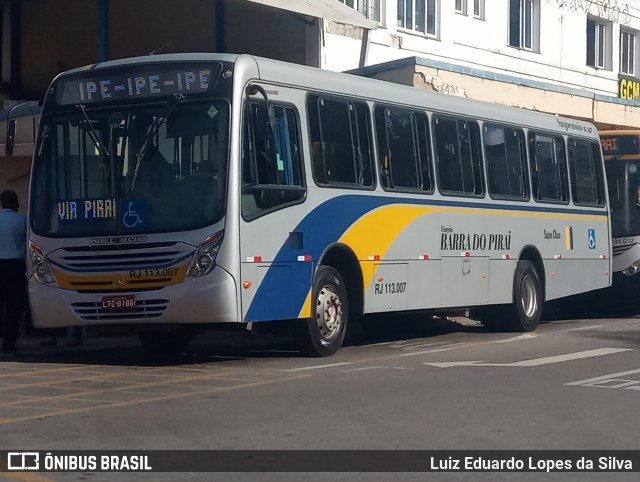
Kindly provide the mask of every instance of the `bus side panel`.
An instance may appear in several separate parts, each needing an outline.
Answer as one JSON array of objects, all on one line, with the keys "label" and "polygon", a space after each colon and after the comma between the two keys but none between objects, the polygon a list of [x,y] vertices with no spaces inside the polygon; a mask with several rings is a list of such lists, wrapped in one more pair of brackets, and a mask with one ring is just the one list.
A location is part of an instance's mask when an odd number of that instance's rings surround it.
[{"label": "bus side panel", "polygon": [[[341,239],[357,252],[363,268],[363,275],[365,286],[364,313],[370,313],[397,310],[396,306],[401,306],[409,310],[425,309],[438,307],[440,300],[440,270],[438,257],[439,249],[437,232],[439,216],[436,209],[430,206],[417,204],[414,200],[379,196],[380,201],[389,203],[366,214],[353,225],[349,229]],[[380,256],[380,261],[365,261],[376,256]]]},{"label": "bus side panel", "polygon": [[609,286],[608,276],[609,270],[609,261],[605,259],[562,259],[558,260],[545,260],[545,270],[547,274],[546,283],[546,299],[551,300]]},{"label": "bus side panel", "polygon": [[490,268],[489,287],[489,299],[492,304],[505,304],[512,303],[513,299],[513,294],[512,290],[514,273],[517,265],[517,260],[497,259],[491,259],[489,263]]},{"label": "bus side panel", "polygon": [[407,282],[409,269],[407,263],[372,263],[365,263],[368,265],[366,269],[373,269],[375,273],[373,276],[373,281],[367,292],[366,297],[368,300],[367,309],[372,312],[393,311],[406,310],[408,306],[407,289]]},{"label": "bus side panel", "polygon": [[485,305],[488,301],[489,287],[489,257],[483,256],[466,257],[460,255],[456,256],[442,256],[442,293],[441,306],[446,307]]},{"label": "bus side panel", "polygon": [[546,231],[547,238],[553,234],[553,238],[546,243],[557,243],[552,251],[548,249],[544,257],[546,280],[546,299],[551,300],[609,286],[610,282],[610,242],[608,234],[608,226],[604,212],[600,219],[589,219],[579,220],[574,218],[566,221],[564,229],[560,223],[556,229]]},{"label": "bus side panel", "polygon": [[441,261],[432,257],[409,262],[409,276],[407,284],[408,309],[413,310],[426,309],[436,307],[440,305],[441,293]]}]

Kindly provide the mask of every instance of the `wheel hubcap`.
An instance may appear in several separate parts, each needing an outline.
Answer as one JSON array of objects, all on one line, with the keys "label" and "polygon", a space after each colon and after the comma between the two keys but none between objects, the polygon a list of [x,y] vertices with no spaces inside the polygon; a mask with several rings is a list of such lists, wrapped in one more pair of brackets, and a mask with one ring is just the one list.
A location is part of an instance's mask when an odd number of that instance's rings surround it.
[{"label": "wheel hubcap", "polygon": [[316,319],[317,325],[324,339],[330,339],[339,333],[342,323],[342,303],[339,297],[335,291],[331,286],[326,286],[321,289],[317,300]]},{"label": "wheel hubcap", "polygon": [[520,289],[520,300],[522,309],[525,315],[529,318],[533,318],[536,312],[538,303],[537,296],[537,292],[535,286],[535,281],[531,275],[526,275],[522,281]]}]

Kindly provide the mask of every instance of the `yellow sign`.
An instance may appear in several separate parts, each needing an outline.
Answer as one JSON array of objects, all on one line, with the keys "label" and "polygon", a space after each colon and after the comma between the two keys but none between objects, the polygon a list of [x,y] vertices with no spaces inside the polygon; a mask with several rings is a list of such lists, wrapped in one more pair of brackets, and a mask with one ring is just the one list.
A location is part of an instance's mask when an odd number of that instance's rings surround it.
[{"label": "yellow sign", "polygon": [[629,78],[619,78],[619,97],[623,99],[632,100],[640,100],[640,80],[633,79]]}]

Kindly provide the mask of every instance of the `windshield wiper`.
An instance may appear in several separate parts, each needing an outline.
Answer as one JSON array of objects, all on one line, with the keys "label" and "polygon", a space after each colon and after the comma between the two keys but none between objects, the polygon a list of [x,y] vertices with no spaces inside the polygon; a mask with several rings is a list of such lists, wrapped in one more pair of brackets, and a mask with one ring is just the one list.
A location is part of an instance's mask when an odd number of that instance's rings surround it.
[{"label": "windshield wiper", "polygon": [[181,94],[175,94],[163,113],[155,119],[148,129],[143,143],[136,155],[136,162],[131,187],[132,192],[134,189],[140,166],[142,160],[147,154],[152,144],[152,140],[155,136],[162,125],[172,113],[175,108],[185,97]]},{"label": "windshield wiper", "polygon": [[37,157],[40,157],[46,141],[47,141],[50,136],[50,124],[46,124],[45,123],[40,136],[39,143],[37,153]]},{"label": "windshield wiper", "polygon": [[108,150],[103,143],[100,138],[97,132],[94,128],[86,112],[84,104],[76,104],[76,108],[80,111],[83,116],[85,122],[89,129],[87,132],[90,138],[96,147],[100,152],[104,156],[109,157],[110,155]]}]

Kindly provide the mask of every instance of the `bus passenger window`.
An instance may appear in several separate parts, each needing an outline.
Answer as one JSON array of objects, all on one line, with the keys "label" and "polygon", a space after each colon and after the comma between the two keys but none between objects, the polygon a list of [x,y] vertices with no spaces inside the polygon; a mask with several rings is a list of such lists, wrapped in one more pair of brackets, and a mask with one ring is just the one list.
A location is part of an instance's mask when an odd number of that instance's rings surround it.
[{"label": "bus passenger window", "polygon": [[299,146],[298,122],[296,113],[291,107],[273,106],[275,124],[270,126],[268,113],[265,103],[250,102],[246,105],[243,133],[242,180],[242,214],[247,219],[253,219],[264,213],[300,202],[304,199],[305,191],[303,180],[302,161]]},{"label": "bus passenger window", "polygon": [[602,206],[604,204],[603,187],[603,177],[600,167],[600,150],[596,143],[579,140],[570,139],[568,148],[572,193],[573,199],[576,204],[581,204]]},{"label": "bus passenger window", "polygon": [[386,189],[403,190],[431,190],[431,182],[428,145],[428,120],[426,114],[405,109],[379,106],[375,111],[378,148],[380,162],[381,182]]},{"label": "bus passenger window", "polygon": [[444,193],[450,193],[480,196],[484,194],[482,170],[482,160],[480,150],[480,137],[478,123],[441,117],[436,117],[434,121],[435,131],[434,139],[436,150],[438,179],[440,190]]},{"label": "bus passenger window", "polygon": [[529,146],[532,162],[532,179],[534,198],[539,201],[562,202],[568,202],[568,192],[566,166],[566,159],[564,145],[564,139],[561,137],[552,137],[538,134],[531,132],[529,135]]},{"label": "bus passenger window", "polygon": [[316,182],[320,185],[328,185],[358,187],[368,188],[373,186],[373,179],[371,161],[371,139],[368,106],[364,103],[335,99],[328,99],[316,96],[309,96],[307,106],[308,110],[313,172]]},{"label": "bus passenger window", "polygon": [[523,131],[515,129],[497,126],[485,125],[483,138],[487,166],[489,193],[496,198],[513,198],[523,200],[527,198],[526,179],[525,172],[526,156]]}]

